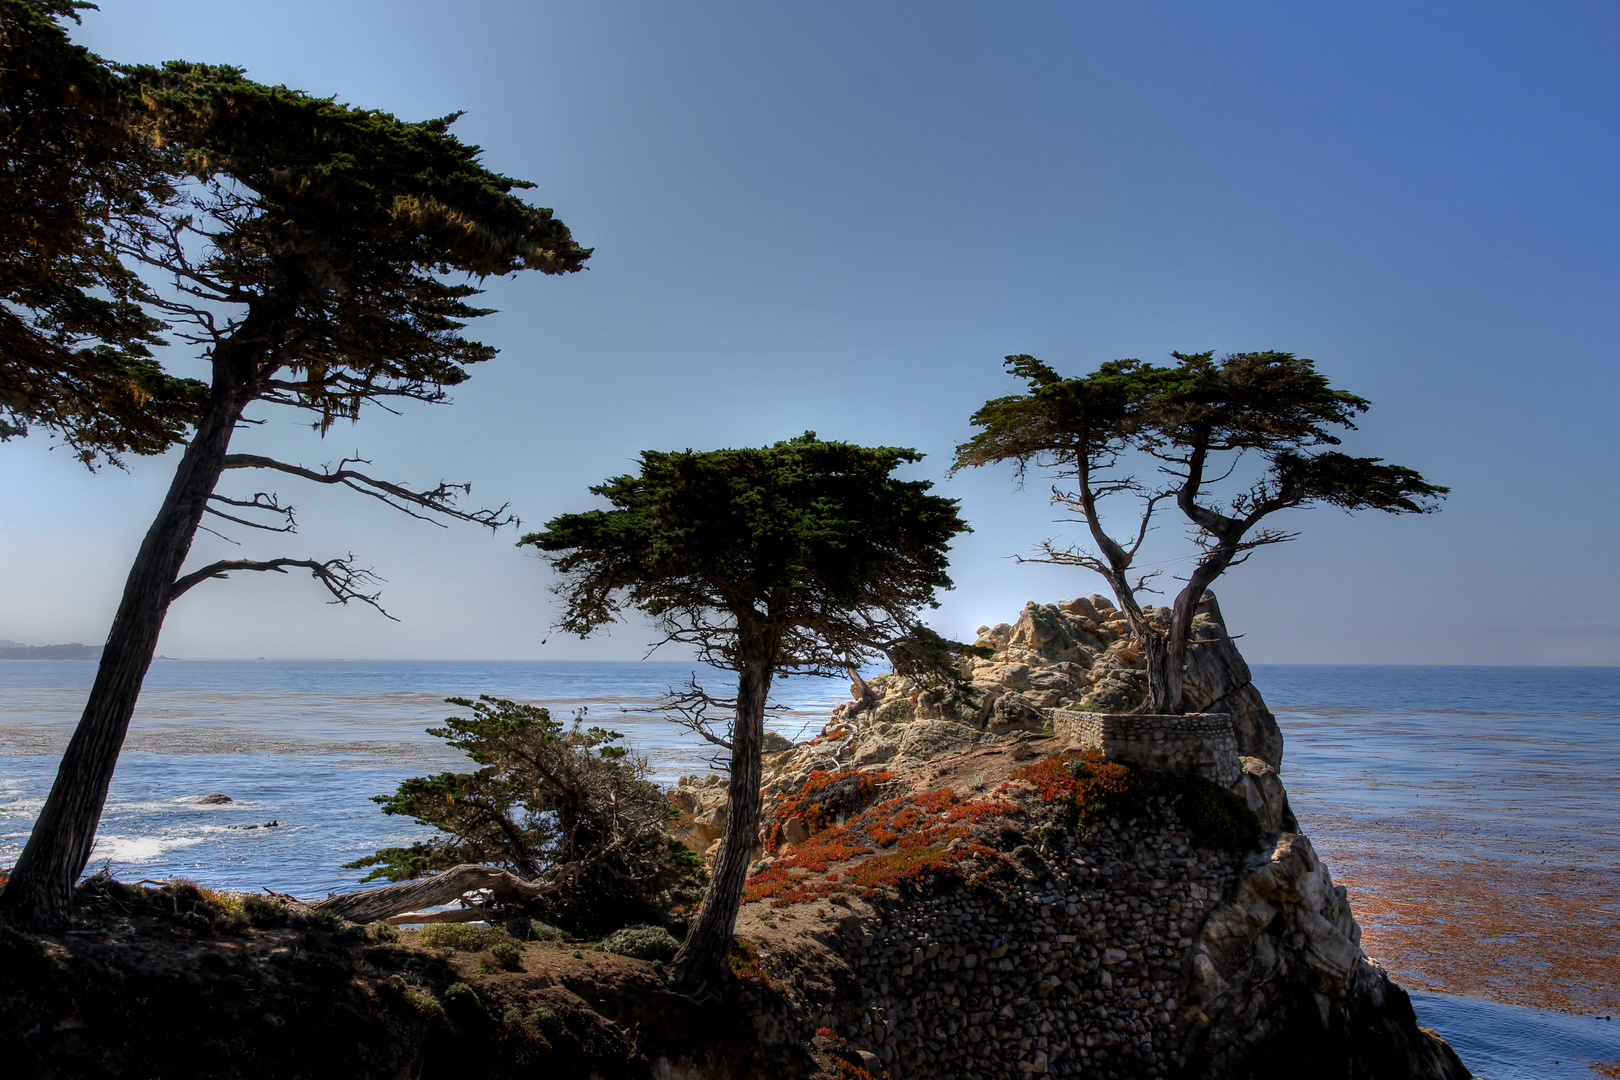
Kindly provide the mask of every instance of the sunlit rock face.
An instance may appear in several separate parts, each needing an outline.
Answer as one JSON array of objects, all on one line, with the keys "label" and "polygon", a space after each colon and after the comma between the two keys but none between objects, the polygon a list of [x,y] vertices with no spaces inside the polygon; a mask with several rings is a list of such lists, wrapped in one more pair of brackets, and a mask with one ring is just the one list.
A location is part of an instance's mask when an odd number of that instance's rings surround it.
[{"label": "sunlit rock face", "polygon": [[[863,701],[859,685],[852,690],[857,700],[837,710],[827,734],[858,718],[898,724],[925,719],[950,720],[990,732],[1037,731],[1052,727],[1050,709],[1113,713],[1129,712],[1142,704],[1147,688],[1146,666],[1125,619],[1104,596],[1095,595],[1055,604],[1027,603],[1015,623],[981,627],[975,645],[995,650],[993,656],[972,662],[973,694],[953,700],[944,690],[890,673],[867,681],[870,698]],[[1229,715],[1240,755],[1256,757],[1280,769],[1284,744],[1275,720],[1252,682],[1250,670],[1227,632],[1216,599],[1210,593],[1195,614],[1183,688],[1186,711]],[[1161,626],[1168,622],[1168,608],[1146,608],[1149,618]]]}]

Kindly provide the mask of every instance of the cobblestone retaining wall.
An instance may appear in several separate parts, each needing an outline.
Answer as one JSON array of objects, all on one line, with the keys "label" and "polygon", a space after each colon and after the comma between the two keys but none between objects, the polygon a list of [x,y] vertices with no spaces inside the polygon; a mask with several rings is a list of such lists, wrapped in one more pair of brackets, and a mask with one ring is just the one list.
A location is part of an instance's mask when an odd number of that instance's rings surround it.
[{"label": "cobblestone retaining wall", "polygon": [[1154,715],[1093,713],[1054,709],[1049,711],[1056,731],[1072,735],[1085,745],[1100,749],[1105,759],[1136,765],[1144,770],[1205,777],[1227,788],[1237,783],[1242,775],[1234,732],[1229,718],[1223,714]]},{"label": "cobblestone retaining wall", "polygon": [[819,1019],[856,1046],[878,1055],[893,1078],[1028,1078],[1034,1076],[1167,1077],[1175,1070],[1180,1049],[1177,1028],[1182,962],[1208,910],[1218,904],[1239,870],[1239,857],[1190,847],[1185,834],[1150,828],[1145,821],[1082,843],[1071,835],[1062,841],[1067,860],[1054,860],[1048,873],[1036,872],[1010,891],[962,887],[884,907],[876,918],[850,929],[846,953],[863,989],[860,1005]]}]

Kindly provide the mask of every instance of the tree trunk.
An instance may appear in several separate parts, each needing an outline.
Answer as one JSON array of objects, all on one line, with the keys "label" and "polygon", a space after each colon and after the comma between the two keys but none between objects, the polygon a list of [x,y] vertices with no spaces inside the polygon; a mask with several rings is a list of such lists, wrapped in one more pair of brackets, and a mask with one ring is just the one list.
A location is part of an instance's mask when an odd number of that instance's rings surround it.
[{"label": "tree trunk", "polygon": [[47,932],[68,926],[72,888],[87,863],[100,816],[145,674],[153,657],[174,584],[221,471],[235,426],[251,396],[236,380],[220,377],[222,361],[216,354],[216,378],[212,400],[180,462],[167,495],[134,560],[82,717],[66,750],[53,787],[0,899],[0,912],[16,924]]},{"label": "tree trunk", "polygon": [[743,656],[739,665],[737,709],[732,736],[728,817],[713,875],[698,917],[674,961],[676,985],[693,997],[710,996],[729,972],[729,956],[748,871],[758,838],[761,804],[763,721],[774,664],[774,650],[754,650]]},{"label": "tree trunk", "polygon": [[452,902],[471,890],[490,889],[501,901],[527,901],[558,892],[557,885],[527,881],[501,868],[475,864],[460,864],[441,873],[428,877],[335,896],[310,904],[311,909],[330,910],[352,922],[368,922],[425,907]]},{"label": "tree trunk", "polygon": [[1184,647],[1179,661],[1176,657],[1173,646],[1150,627],[1137,635],[1147,663],[1148,675],[1148,690],[1140,711],[1147,714],[1174,715],[1182,712],[1182,675],[1184,671]]},{"label": "tree trunk", "polygon": [[1173,604],[1165,647],[1165,664],[1173,679],[1173,697],[1166,697],[1166,713],[1179,714],[1183,712],[1182,683],[1186,667],[1191,627],[1198,605],[1202,603],[1209,587],[1231,562],[1233,546],[1227,543],[1205,562],[1196,567],[1188,580],[1188,584],[1177,596]]},{"label": "tree trunk", "polygon": [[1106,576],[1115,593],[1145,660],[1148,678],[1148,687],[1143,703],[1136,711],[1147,714],[1172,715],[1181,712],[1181,687],[1184,668],[1173,660],[1166,638],[1161,636],[1144,613],[1128,583],[1123,567],[1116,567],[1115,572]]}]

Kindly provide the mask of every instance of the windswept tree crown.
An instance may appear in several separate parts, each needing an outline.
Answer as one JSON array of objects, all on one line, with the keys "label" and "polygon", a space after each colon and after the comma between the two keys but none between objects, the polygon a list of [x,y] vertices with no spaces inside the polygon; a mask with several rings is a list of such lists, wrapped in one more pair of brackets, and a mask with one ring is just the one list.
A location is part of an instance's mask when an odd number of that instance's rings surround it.
[{"label": "windswept tree crown", "polygon": [[934,592],[952,585],[947,573],[949,541],[967,528],[953,500],[929,494],[930,482],[895,479],[894,468],[921,458],[915,450],[824,441],[810,433],[759,449],[642,453],[640,473],[615,478],[590,489],[610,502],[613,508],[559,516],[519,542],[537,547],[563,576],[558,592],[567,599],[563,628],[584,635],[635,607],[656,619],[671,640],[696,645],[708,660],[729,667],[738,620],[756,620],[780,628],[782,667],[832,671],[915,629],[916,611],[935,605]]},{"label": "windswept tree crown", "polygon": [[[588,256],[549,209],[528,206],[513,192],[531,186],[479,166],[479,147],[464,144],[447,132],[454,115],[418,123],[249,80],[238,67],[172,62],[159,67],[130,67],[127,74],[148,140],[165,151],[176,173],[189,179],[162,217],[129,241],[128,254],[170,275],[174,288],[164,311],[195,326],[194,338],[206,344],[228,336],[252,353],[247,379],[260,385],[260,397],[315,411],[323,429],[338,417],[354,418],[365,400],[391,396],[435,400],[466,377],[465,366],[492,357],[493,349],[460,335],[466,321],[489,312],[466,302],[480,291],[467,280],[529,269],[555,274],[579,270]],[[217,311],[237,305],[247,309],[223,323]]]},{"label": "windswept tree crown", "polygon": [[[1168,473],[1185,481],[1166,490],[1186,500],[1196,499],[1206,480],[1210,455],[1229,452],[1258,454],[1268,474],[1233,502],[1234,511],[1266,506],[1266,512],[1313,502],[1394,512],[1432,512],[1448,489],[1427,483],[1415,470],[1310,447],[1335,446],[1370,404],[1365,398],[1333,388],[1311,360],[1282,351],[1234,353],[1217,359],[1213,352],[1171,354],[1179,363],[1160,367],[1133,358],[1106,362],[1089,375],[1065,379],[1033,356],[1007,356],[1008,372],[1027,381],[1028,393],[989,400],[970,419],[981,431],[958,447],[953,470],[1011,460],[1022,473],[1030,464],[1072,470],[1079,462],[1093,475],[1113,467],[1126,449],[1143,450],[1169,465]],[[1128,489],[1147,492],[1135,482]]]}]

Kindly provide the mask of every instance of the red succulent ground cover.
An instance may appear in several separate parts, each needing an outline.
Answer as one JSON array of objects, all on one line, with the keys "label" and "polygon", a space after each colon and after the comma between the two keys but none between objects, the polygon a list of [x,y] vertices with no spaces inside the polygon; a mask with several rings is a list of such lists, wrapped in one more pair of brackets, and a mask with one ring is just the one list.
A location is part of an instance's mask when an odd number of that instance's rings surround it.
[{"label": "red succulent ground cover", "polygon": [[768,851],[775,852],[781,844],[786,822],[799,817],[809,834],[814,835],[833,825],[837,816],[861,810],[871,801],[878,785],[893,778],[895,774],[891,771],[868,773],[853,769],[829,773],[823,770],[814,770],[798,792],[781,800],[775,812],[775,821],[765,843]]},{"label": "red succulent ground cover", "polygon": [[775,986],[760,961],[760,951],[756,942],[743,938],[735,938],[729,953],[729,965],[733,974],[744,983],[767,991],[774,990]]},{"label": "red succulent ground cover", "polygon": [[1082,821],[1105,814],[1123,806],[1139,796],[1142,786],[1140,772],[1131,766],[1103,761],[1100,750],[1090,749],[1085,751],[1051,756],[1015,772],[1011,778],[1033,783],[1040,798],[1047,803],[1068,803],[1077,806]]},{"label": "red succulent ground cover", "polygon": [[[860,891],[872,896],[881,889],[906,883],[916,884],[939,874],[959,873],[962,862],[977,857],[995,862],[1002,858],[996,850],[971,838],[974,825],[991,818],[1021,812],[1019,805],[995,796],[967,799],[948,789],[888,800],[849,819],[844,825],[826,828],[750,879],[743,900],[769,902],[774,908],[815,900],[837,893]],[[832,872],[832,866],[848,862],[854,864]]]}]

